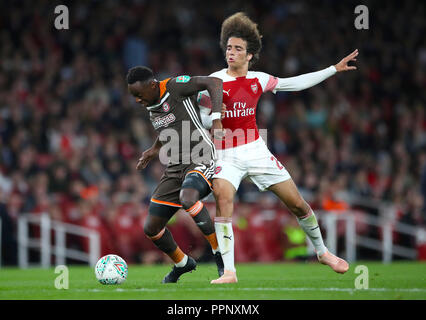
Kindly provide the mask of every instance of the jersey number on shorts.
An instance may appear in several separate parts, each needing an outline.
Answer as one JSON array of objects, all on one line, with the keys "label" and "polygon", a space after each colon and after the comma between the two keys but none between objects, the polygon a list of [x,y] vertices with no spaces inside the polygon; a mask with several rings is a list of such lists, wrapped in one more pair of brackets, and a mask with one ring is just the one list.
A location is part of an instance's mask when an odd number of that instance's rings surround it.
[{"label": "jersey number on shorts", "polygon": [[207,179],[211,179],[211,178],[214,173],[215,169],[215,165],[213,160],[212,160],[209,167],[203,164],[198,164],[193,170],[201,172]]},{"label": "jersey number on shorts", "polygon": [[207,167],[205,166],[207,165],[201,164],[200,165],[194,168],[194,170],[196,170],[204,173]]}]

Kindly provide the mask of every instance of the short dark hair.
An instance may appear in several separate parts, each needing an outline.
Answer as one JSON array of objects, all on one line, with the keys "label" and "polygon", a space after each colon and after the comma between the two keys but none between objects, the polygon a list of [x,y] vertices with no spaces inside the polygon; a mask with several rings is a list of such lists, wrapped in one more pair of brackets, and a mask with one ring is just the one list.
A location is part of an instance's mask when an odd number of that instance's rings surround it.
[{"label": "short dark hair", "polygon": [[130,69],[126,77],[127,81],[128,84],[132,84],[138,81],[145,82],[145,81],[153,79],[154,77],[153,71],[149,68],[144,66],[137,66]]},{"label": "short dark hair", "polygon": [[221,29],[220,45],[223,51],[226,52],[227,44],[229,38],[232,37],[241,38],[247,42],[247,53],[253,54],[253,57],[249,63],[249,67],[250,66],[257,62],[259,58],[259,54],[261,50],[262,46],[262,41],[261,43],[262,36],[259,32],[257,24],[252,21],[246,14],[242,12],[238,12],[229,17],[223,21]]}]

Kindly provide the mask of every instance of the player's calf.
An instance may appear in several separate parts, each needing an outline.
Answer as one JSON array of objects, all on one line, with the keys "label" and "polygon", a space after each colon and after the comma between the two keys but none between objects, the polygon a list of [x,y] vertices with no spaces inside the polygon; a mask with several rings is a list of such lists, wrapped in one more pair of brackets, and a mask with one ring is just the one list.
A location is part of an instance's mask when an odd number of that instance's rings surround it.
[{"label": "player's calf", "polygon": [[182,189],[180,195],[180,201],[184,210],[192,217],[194,221],[200,229],[211,245],[214,252],[215,253],[217,249],[217,241],[215,235],[215,231],[213,222],[208,211],[205,207],[203,203],[199,199],[199,193],[196,189],[188,188],[186,189]]},{"label": "player's calf", "polygon": [[144,231],[148,238],[152,240],[156,247],[169,256],[174,263],[176,267],[182,267],[186,265],[188,260],[188,256],[182,251],[176,243],[171,233],[165,226],[168,220],[169,219],[156,216],[150,214],[147,218],[144,225]]},{"label": "player's calf", "polygon": [[[232,216],[233,208],[233,201],[235,193],[233,189],[229,192],[227,191],[230,187],[229,188],[230,183],[224,184],[222,185],[218,183],[215,183],[214,186],[213,192],[216,202],[217,211],[219,211],[215,214],[218,216],[225,217],[230,217]],[[221,179],[217,179],[214,181],[219,180],[223,180]]]},{"label": "player's calf", "polygon": [[188,214],[190,214],[194,221],[202,232],[205,237],[210,244],[213,252],[218,271],[219,276],[223,275],[224,269],[222,257],[219,251],[218,243],[215,230],[214,224],[207,209],[202,202],[198,200],[198,192],[195,190],[190,188],[181,190],[180,199],[182,206]]},{"label": "player's calf", "polygon": [[193,206],[186,210],[187,213],[190,214],[194,221],[202,232],[207,240],[211,246],[215,259],[217,265],[219,277],[224,273],[223,261],[220,253],[214,225],[212,220],[208,211],[204,205],[201,201],[197,201]]}]

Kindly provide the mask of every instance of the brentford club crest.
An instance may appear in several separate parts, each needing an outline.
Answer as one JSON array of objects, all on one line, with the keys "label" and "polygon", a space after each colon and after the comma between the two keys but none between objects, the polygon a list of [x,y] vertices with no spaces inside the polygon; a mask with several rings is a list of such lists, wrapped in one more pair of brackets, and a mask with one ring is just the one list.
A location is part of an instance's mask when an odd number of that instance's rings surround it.
[{"label": "brentford club crest", "polygon": [[164,112],[168,112],[170,109],[170,107],[168,103],[166,102],[164,102],[162,106],[164,111]]},{"label": "brentford club crest", "polygon": [[251,88],[255,95],[257,93],[258,87],[256,83],[252,84],[251,83]]}]

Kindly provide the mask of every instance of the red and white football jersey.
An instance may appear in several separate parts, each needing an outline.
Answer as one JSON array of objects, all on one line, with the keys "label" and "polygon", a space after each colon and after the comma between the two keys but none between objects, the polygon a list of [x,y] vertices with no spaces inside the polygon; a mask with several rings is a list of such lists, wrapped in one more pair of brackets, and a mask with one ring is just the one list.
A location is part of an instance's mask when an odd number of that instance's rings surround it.
[{"label": "red and white football jersey", "polygon": [[[234,77],[230,76],[226,73],[227,69],[223,69],[210,75],[210,76],[219,78],[223,80],[223,101],[226,105],[227,109],[225,117],[222,121],[224,128],[229,129],[223,142],[216,142],[217,149],[225,149],[243,145],[256,140],[259,138],[259,134],[256,123],[256,111],[258,100],[262,93],[269,91],[275,93],[278,91],[300,91],[311,87],[334,75],[337,71],[333,65],[329,67],[318,71],[287,78],[278,78],[263,72],[248,71],[247,75],[242,77]],[[207,114],[206,110],[209,112],[211,108],[211,104],[208,92],[204,91],[199,94],[198,101],[202,113]]]},{"label": "red and white football jersey", "polygon": [[[274,93],[278,91],[298,91],[310,88],[338,72],[333,65],[322,70],[287,78],[278,78],[263,72],[248,71],[247,75],[242,77],[233,77],[227,74],[227,68],[209,75],[223,80],[223,101],[226,106],[225,116],[222,120],[223,127],[227,129],[225,138],[221,140],[215,140],[218,158],[216,162],[216,170],[213,178],[229,180],[237,191],[242,179],[248,177],[262,191],[266,190],[272,185],[291,178],[290,174],[268,149],[264,140],[260,137],[256,122],[256,112],[258,101],[262,93],[270,91]],[[211,101],[207,91],[199,92],[198,101],[201,115],[205,116],[211,113]]]},{"label": "red and white football jersey", "polygon": [[[217,149],[225,149],[234,147],[252,142],[259,138],[259,134],[256,122],[256,110],[259,98],[265,91],[274,91],[279,79],[263,72],[248,71],[247,75],[242,77],[234,77],[230,76],[226,73],[227,69],[223,69],[210,75],[210,76],[219,78],[223,80],[223,102],[226,106],[225,116],[222,120],[223,127],[227,130],[227,135],[224,140],[215,142]],[[199,95],[198,99],[200,107],[211,108],[211,103],[209,95],[207,91],[203,91]]]}]

